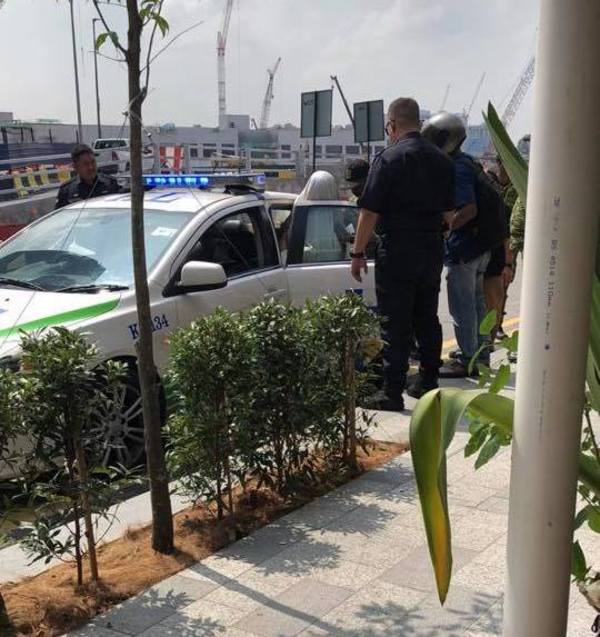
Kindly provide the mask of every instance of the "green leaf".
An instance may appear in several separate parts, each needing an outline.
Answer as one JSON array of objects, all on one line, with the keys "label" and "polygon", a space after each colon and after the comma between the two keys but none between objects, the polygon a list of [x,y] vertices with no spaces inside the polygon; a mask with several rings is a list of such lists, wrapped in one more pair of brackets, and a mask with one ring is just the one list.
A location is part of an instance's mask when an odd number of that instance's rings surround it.
[{"label": "green leaf", "polygon": [[119,44],[119,38],[117,33],[113,31],[111,31],[110,33],[109,31],[109,36],[114,46],[117,47]]},{"label": "green leaf", "polygon": [[586,522],[588,513],[589,505],[578,512],[574,520],[573,530],[577,530]]},{"label": "green leaf", "polygon": [[97,36],[95,46],[96,50],[99,50],[103,45],[109,36],[109,32],[104,32],[102,33],[101,33]]},{"label": "green leaf", "polygon": [[467,444],[465,448],[465,457],[469,457],[473,455],[482,447],[485,442],[488,435],[488,428],[485,424],[484,427],[472,435]]},{"label": "green leaf", "polygon": [[162,15],[154,13],[153,18],[157,25],[160,30],[163,37],[166,35],[169,30],[169,25],[166,19]]},{"label": "green leaf", "polygon": [[496,394],[505,388],[511,376],[511,369],[509,365],[501,365],[496,374],[493,380],[489,389],[490,393]]},{"label": "green leaf", "polygon": [[497,436],[491,436],[482,448],[480,453],[476,461],[475,465],[475,469],[479,469],[492,459],[496,455],[500,448],[500,442]]},{"label": "green leaf", "polygon": [[597,533],[600,533],[600,507],[588,507],[587,519],[589,528]]},{"label": "green leaf", "polygon": [[491,309],[484,318],[480,325],[479,330],[480,335],[490,335],[494,329],[497,323],[497,313],[495,309]]},{"label": "green leaf", "polygon": [[512,433],[513,402],[505,397],[477,390],[464,391],[456,389],[439,389],[428,393],[417,403],[411,419],[410,428],[411,453],[431,558],[434,569],[438,593],[441,603],[445,601],[450,583],[452,567],[452,556],[450,538],[450,522],[447,503],[446,458],[445,453],[453,438],[456,428],[467,408],[478,415],[482,420],[495,423],[501,432]]},{"label": "green leaf", "polygon": [[595,457],[584,453],[580,453],[579,458],[579,472],[578,476],[581,483],[598,498],[600,498],[600,466]]},{"label": "green leaf", "polygon": [[586,560],[578,540],[572,544],[572,551],[571,572],[574,578],[578,581],[584,580],[588,570]]},{"label": "green leaf", "polygon": [[487,125],[492,141],[511,181],[523,203],[526,205],[527,197],[528,165],[510,138],[495,109],[491,103],[488,103],[488,113],[483,113],[484,120]]}]

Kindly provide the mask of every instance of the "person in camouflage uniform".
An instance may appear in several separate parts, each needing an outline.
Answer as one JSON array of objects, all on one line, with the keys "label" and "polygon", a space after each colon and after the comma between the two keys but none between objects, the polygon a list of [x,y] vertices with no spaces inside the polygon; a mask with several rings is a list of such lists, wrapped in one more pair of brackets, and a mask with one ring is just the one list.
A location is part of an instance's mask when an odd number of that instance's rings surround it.
[{"label": "person in camouflage uniform", "polygon": [[512,211],[510,227],[510,246],[515,259],[518,254],[523,252],[525,232],[525,216],[526,212],[525,207],[520,197],[517,197],[514,203]]}]

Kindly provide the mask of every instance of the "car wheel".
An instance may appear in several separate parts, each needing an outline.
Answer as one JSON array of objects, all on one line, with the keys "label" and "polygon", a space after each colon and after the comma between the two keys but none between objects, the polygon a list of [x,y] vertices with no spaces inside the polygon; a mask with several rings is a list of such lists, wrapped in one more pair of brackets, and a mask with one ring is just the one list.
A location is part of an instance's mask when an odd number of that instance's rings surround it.
[{"label": "car wheel", "polygon": [[145,453],[144,430],[144,424],[142,412],[142,401],[138,373],[132,365],[128,363],[126,381],[119,391],[112,405],[100,415],[99,437],[102,442],[102,461],[105,466],[123,465],[129,469],[143,464]]}]

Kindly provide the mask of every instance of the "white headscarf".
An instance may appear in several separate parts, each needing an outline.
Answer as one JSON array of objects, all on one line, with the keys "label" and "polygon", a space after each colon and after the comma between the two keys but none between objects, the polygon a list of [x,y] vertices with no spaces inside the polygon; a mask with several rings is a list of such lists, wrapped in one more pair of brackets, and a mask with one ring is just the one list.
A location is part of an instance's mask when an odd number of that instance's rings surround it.
[{"label": "white headscarf", "polygon": [[304,188],[297,199],[297,204],[302,204],[311,201],[330,201],[339,199],[338,189],[336,181],[333,175],[326,171],[316,171],[311,175]]}]

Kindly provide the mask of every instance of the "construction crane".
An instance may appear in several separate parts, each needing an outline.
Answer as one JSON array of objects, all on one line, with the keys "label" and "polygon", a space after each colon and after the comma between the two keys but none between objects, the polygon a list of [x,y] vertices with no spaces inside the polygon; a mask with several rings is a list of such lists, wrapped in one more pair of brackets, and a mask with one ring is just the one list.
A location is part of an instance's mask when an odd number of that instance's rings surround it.
[{"label": "construction crane", "polygon": [[443,99],[440,107],[439,110],[442,111],[444,110],[447,102],[451,86],[449,83],[446,87]]},{"label": "construction crane", "polygon": [[272,69],[266,69],[269,77],[267,88],[263,102],[260,120],[260,128],[264,129],[268,128],[269,121],[272,101],[274,97],[273,89],[274,85],[274,78],[281,62],[281,57],[279,57],[274,65]]},{"label": "construction crane", "polygon": [[341,87],[337,75],[331,75],[330,78],[337,88],[338,92],[339,92],[345,108],[353,128],[354,128],[355,124],[353,115],[345,96]]},{"label": "construction crane", "polygon": [[516,88],[511,97],[501,117],[501,120],[505,128],[509,127],[522,103],[534,79],[535,67],[535,56],[532,56],[528,62],[520,78]]},{"label": "construction crane", "polygon": [[217,36],[217,60],[218,82],[218,108],[219,120],[226,114],[226,85],[225,62],[225,54],[229,27],[234,0],[227,0],[221,28]]},{"label": "construction crane", "polygon": [[463,116],[466,124],[467,124],[473,107],[476,100],[481,90],[483,83],[485,79],[486,73],[484,72],[481,77],[478,83],[474,94],[468,108],[463,109]]}]

